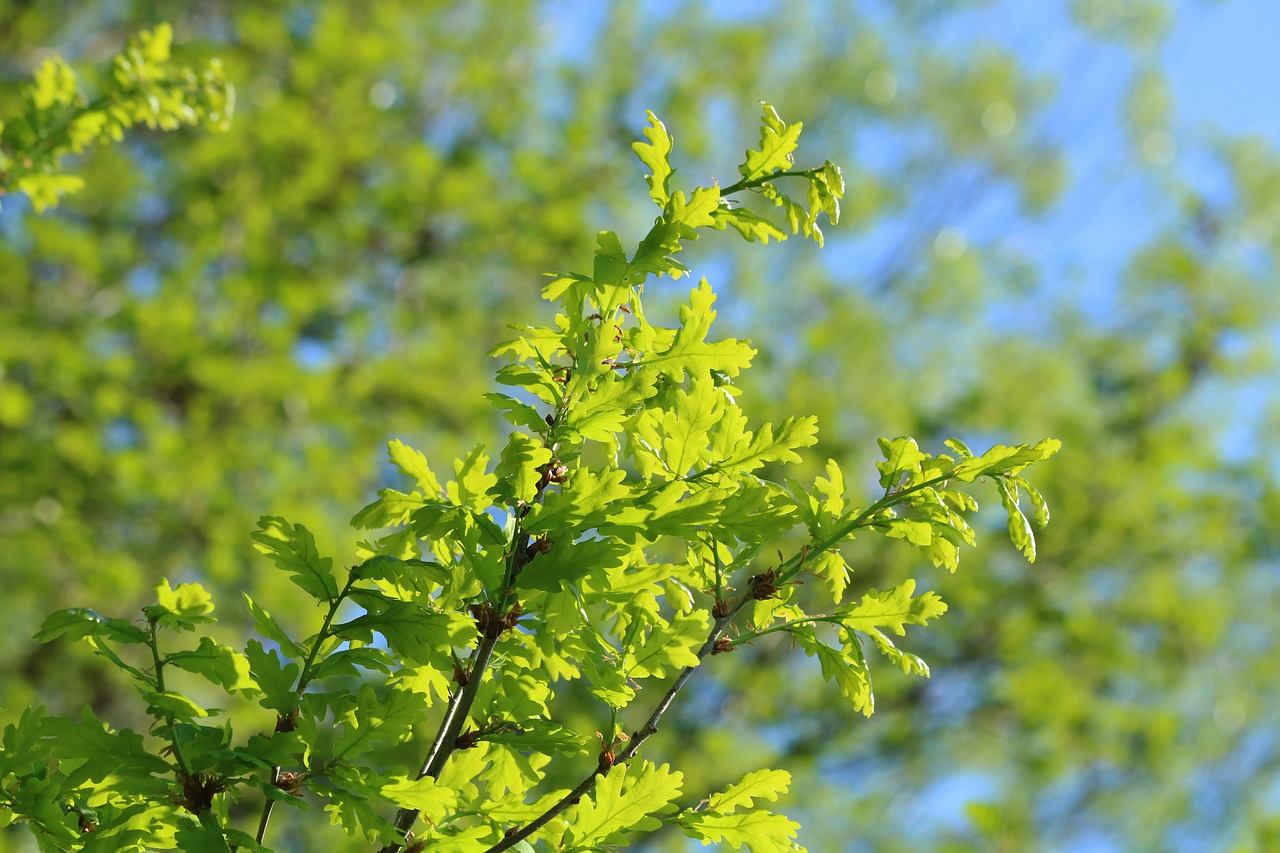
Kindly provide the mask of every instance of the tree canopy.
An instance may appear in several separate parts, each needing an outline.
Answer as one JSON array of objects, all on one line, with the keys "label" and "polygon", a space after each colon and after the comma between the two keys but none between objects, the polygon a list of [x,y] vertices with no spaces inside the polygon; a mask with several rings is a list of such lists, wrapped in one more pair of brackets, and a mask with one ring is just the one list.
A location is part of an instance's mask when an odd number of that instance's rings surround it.
[{"label": "tree canopy", "polygon": [[[680,138],[674,161],[683,179],[729,185],[763,99],[804,122],[807,146],[844,166],[843,216],[820,253],[762,249],[728,234],[703,237],[701,268],[726,295],[721,325],[759,348],[762,361],[740,384],[762,421],[815,413],[825,428],[800,465],[808,483],[836,459],[851,492],[875,493],[876,437],[909,434],[934,447],[951,435],[985,446],[1055,435],[1065,448],[1036,481],[1055,509],[1033,565],[991,536],[955,575],[935,571],[919,552],[861,539],[845,552],[860,585],[887,590],[902,575],[944,592],[950,608],[914,648],[933,668],[929,682],[887,673],[877,683],[879,713],[867,720],[832,697],[792,644],[763,636],[729,654],[667,719],[650,759],[681,764],[687,791],[718,791],[758,766],[786,766],[794,776],[786,805],[811,850],[1266,849],[1277,844],[1274,627],[1277,472],[1272,448],[1280,158],[1265,139],[1179,125],[1161,50],[1177,16],[1214,14],[1198,3],[1066,1],[1019,13],[985,2],[784,3],[733,10],[706,3],[598,4],[352,2],[0,3],[4,134],[21,133],[26,81],[37,77],[49,108],[66,108],[64,67],[75,72],[91,106],[116,92],[110,59],[143,30],[170,23],[176,83],[204,88],[207,112],[147,128],[146,100],[121,108],[136,126],[116,145],[67,144],[66,182],[20,185],[0,200],[0,565],[12,615],[0,630],[5,723],[38,703],[137,724],[137,708],[94,660],[30,641],[48,611],[86,605],[137,613],[160,578],[203,583],[221,596],[289,601],[287,577],[265,570],[249,535],[263,514],[304,522],[324,554],[352,553],[351,509],[404,482],[380,450],[391,438],[451,459],[480,441],[505,446],[486,352],[512,336],[505,324],[536,315],[541,271],[584,265],[603,226],[633,245],[651,226],[631,149],[652,109]],[[1103,252],[1063,230],[1083,223],[1122,234]],[[679,850],[685,839],[659,831],[641,847]],[[235,86],[235,119],[223,125],[222,79]],[[999,509],[974,521],[979,531],[1005,528]],[[674,311],[688,288],[649,296]]]}]

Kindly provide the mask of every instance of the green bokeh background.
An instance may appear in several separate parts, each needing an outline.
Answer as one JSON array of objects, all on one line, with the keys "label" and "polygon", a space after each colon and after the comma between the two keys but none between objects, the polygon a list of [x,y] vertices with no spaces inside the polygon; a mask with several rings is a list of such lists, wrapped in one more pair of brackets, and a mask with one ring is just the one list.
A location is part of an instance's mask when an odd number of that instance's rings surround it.
[{"label": "green bokeh background", "polygon": [[[220,57],[239,97],[229,134],[139,132],[78,162],[87,189],[43,217],[8,197],[0,214],[0,577],[8,605],[0,625],[0,717],[39,703],[73,714],[85,703],[116,724],[139,726],[135,699],[81,649],[30,641],[44,613],[77,604],[134,615],[158,579],[203,581],[218,593],[227,643],[243,629],[239,589],[291,620],[292,587],[252,550],[247,533],[266,512],[306,524],[341,563],[356,537],[345,522],[393,477],[380,448],[394,436],[424,450],[439,468],[478,439],[494,445],[502,424],[483,397],[492,379],[486,353],[512,321],[545,318],[538,273],[586,266],[598,228],[638,239],[652,214],[630,147],[651,108],[675,135],[681,176],[691,183],[731,175],[766,100],[806,126],[800,155],[842,164],[848,183],[843,219],[822,253],[798,243],[772,252],[725,235],[700,240],[684,260],[721,292],[721,335],[749,336],[762,352],[741,385],[761,421],[814,412],[824,428],[809,475],[829,456],[872,481],[876,436],[911,434],[935,451],[952,434],[975,444],[1060,437],[1066,449],[1037,476],[1055,512],[1033,567],[992,534],[955,576],[937,576],[910,551],[869,544],[850,552],[863,587],[915,575],[952,605],[945,620],[912,638],[935,672],[928,683],[877,670],[878,713],[864,721],[790,648],[768,644],[716,661],[647,753],[686,770],[685,791],[709,791],[757,766],[787,767],[797,779],[784,811],[803,822],[801,841],[813,851],[1272,850],[1280,847],[1277,634],[1276,259],[1280,246],[1280,157],[1265,138],[1179,120],[1167,40],[1186,19],[1221,14],[1216,3],[1104,0],[1026,4],[927,0],[762,3],[298,2],[0,0],[0,115],[14,110],[17,86],[51,50],[89,74],[140,28],[171,21],[180,60]],[[684,850],[685,839],[659,834],[641,848]],[[303,825],[277,842],[316,850]],[[22,833],[7,832],[0,848],[27,849]]]}]

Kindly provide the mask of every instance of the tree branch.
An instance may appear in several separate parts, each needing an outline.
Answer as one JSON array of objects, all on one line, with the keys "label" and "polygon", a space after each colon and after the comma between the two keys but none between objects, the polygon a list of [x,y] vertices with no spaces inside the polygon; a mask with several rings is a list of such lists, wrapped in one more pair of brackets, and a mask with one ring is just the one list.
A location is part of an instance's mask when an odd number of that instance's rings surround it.
[{"label": "tree branch", "polygon": [[[634,758],[643,744],[658,731],[658,723],[669,709],[677,695],[705,657],[713,652],[718,641],[728,626],[749,601],[754,600],[749,593],[743,595],[728,613],[716,620],[707,639],[697,653],[699,663],[686,667],[668,689],[643,726],[633,733],[627,748],[615,757],[614,765],[627,762]],[[573,789],[533,821],[509,833],[499,842],[488,849],[485,853],[500,853],[509,849],[536,832],[594,788],[597,777],[607,773],[609,768],[597,768]]]}]

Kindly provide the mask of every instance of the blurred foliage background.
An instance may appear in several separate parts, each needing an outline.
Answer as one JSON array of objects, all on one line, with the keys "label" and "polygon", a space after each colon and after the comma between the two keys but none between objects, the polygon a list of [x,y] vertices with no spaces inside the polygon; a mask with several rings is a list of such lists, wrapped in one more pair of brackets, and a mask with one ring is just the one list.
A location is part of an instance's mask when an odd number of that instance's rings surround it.
[{"label": "blurred foliage background", "polygon": [[[630,147],[651,108],[677,137],[676,158],[687,181],[728,176],[753,135],[760,99],[806,125],[802,153],[842,164],[848,181],[844,220],[821,253],[800,245],[764,254],[731,238],[703,240],[685,260],[721,292],[722,335],[750,336],[762,353],[741,384],[760,419],[817,412],[824,429],[813,470],[829,455],[872,481],[876,436],[912,434],[936,451],[951,434],[976,444],[1060,437],[1067,449],[1037,475],[1056,515],[1029,567],[997,535],[954,576],[936,576],[910,551],[853,546],[857,585],[879,585],[913,571],[952,604],[946,619],[911,643],[935,668],[928,683],[876,669],[880,711],[868,722],[844,707],[794,649],[766,644],[716,660],[647,752],[686,771],[685,791],[711,790],[757,766],[787,767],[798,777],[787,810],[811,851],[1239,851],[1280,849],[1280,741],[1277,737],[1277,366],[1280,157],[1267,138],[1179,118],[1170,35],[1231,6],[1194,0],[921,0],[599,3],[211,0],[0,0],[0,115],[14,110],[17,87],[51,51],[89,73],[141,28],[171,21],[178,60],[221,58],[239,99],[229,134],[133,132],[123,145],[91,151],[76,167],[87,189],[40,217],[16,196],[0,212],[0,580],[7,594],[0,632],[0,717],[39,702],[70,713],[86,702],[121,726],[136,721],[135,703],[82,652],[29,640],[44,613],[73,605],[132,615],[159,577],[207,582],[219,591],[227,642],[242,625],[240,588],[291,620],[289,586],[251,552],[247,532],[264,512],[305,523],[340,561],[355,538],[345,521],[391,478],[380,447],[393,436],[423,449],[438,465],[502,427],[483,397],[492,367],[484,355],[510,322],[539,316],[540,271],[586,267],[597,228],[639,236],[652,213]],[[684,838],[657,836],[644,849],[684,850]]]}]

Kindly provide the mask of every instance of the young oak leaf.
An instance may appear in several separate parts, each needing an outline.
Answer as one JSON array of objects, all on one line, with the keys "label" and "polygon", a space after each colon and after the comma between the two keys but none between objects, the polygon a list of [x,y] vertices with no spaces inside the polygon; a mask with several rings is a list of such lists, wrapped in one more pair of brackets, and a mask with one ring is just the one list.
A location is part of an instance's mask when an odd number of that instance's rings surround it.
[{"label": "young oak leaf", "polygon": [[532,507],[524,520],[524,529],[533,534],[552,530],[571,531],[592,527],[606,515],[610,504],[629,496],[633,490],[624,484],[626,472],[620,469],[597,471],[580,467],[573,471],[568,482],[557,491],[548,491],[540,503]]},{"label": "young oak leaf", "polygon": [[146,632],[125,619],[106,617],[89,608],[72,608],[55,612],[46,618],[34,639],[39,642],[48,642],[61,636],[74,640],[90,637],[101,637],[120,643],[140,644],[148,642]]},{"label": "young oak leaf", "polygon": [[776,801],[779,795],[789,789],[791,777],[787,771],[763,769],[749,772],[737,783],[730,786],[723,791],[710,796],[708,805],[710,810],[729,814],[739,808],[752,809],[755,799],[766,799],[770,801]]},{"label": "young oak leaf", "polygon": [[909,479],[920,474],[921,464],[928,456],[919,449],[915,440],[907,435],[891,439],[879,438],[878,443],[885,458],[885,462],[875,463],[881,474],[880,483],[885,488],[893,487],[905,473]]},{"label": "young oak leaf", "polygon": [[794,840],[801,825],[783,816],[763,811],[728,814],[712,811],[688,813],[680,816],[679,823],[688,835],[701,841],[704,845],[710,843],[724,843],[736,850],[746,846],[753,853],[794,853],[797,849]]},{"label": "young oak leaf", "polygon": [[1018,501],[1017,486],[1003,477],[996,481],[1002,504],[1006,512],[1008,523],[1007,528],[1012,542],[1024,555],[1029,563],[1034,563],[1036,556],[1036,546],[1034,534],[1031,525],[1021,510]]},{"label": "young oak leaf", "polygon": [[745,448],[737,449],[730,457],[717,466],[723,470],[752,471],[768,462],[785,463],[801,462],[801,458],[794,449],[815,445],[817,441],[817,418],[813,416],[787,417],[775,430],[772,424],[766,423],[753,435]]},{"label": "young oak leaf", "polygon": [[852,702],[855,709],[869,717],[873,713],[874,703],[869,676],[863,659],[860,654],[853,654],[857,649],[835,649],[819,640],[812,624],[802,624],[789,627],[788,631],[808,656],[817,656],[824,679],[833,682],[844,696]]},{"label": "young oak leaf", "polygon": [[803,125],[799,121],[789,127],[783,122],[774,108],[767,103],[762,103],[763,113],[759,150],[747,150],[744,163],[738,169],[745,180],[752,180],[766,176],[776,171],[788,169],[793,163],[792,153],[798,147],[798,141]]},{"label": "young oak leaf", "polygon": [[370,684],[361,687],[354,708],[340,716],[339,720],[344,730],[343,736],[334,746],[334,758],[347,759],[374,748],[378,744],[395,744],[411,737],[413,724],[417,721],[422,709],[421,697],[409,690],[393,689],[380,698]]},{"label": "young oak leaf", "polygon": [[458,793],[452,789],[442,785],[432,777],[426,775],[416,779],[396,775],[392,777],[392,781],[384,783],[379,789],[379,794],[398,807],[420,810],[427,819],[433,823],[441,821],[457,807]]},{"label": "young oak leaf", "polygon": [[537,554],[521,573],[517,582],[520,587],[555,592],[591,574],[623,566],[631,550],[627,545],[609,540],[586,539],[575,543],[564,542],[553,544],[549,551]]},{"label": "young oak leaf", "polygon": [[257,685],[250,673],[250,663],[247,658],[229,647],[219,645],[207,636],[201,638],[198,649],[175,652],[166,657],[166,662],[181,669],[201,675],[229,692],[249,690],[257,690]]},{"label": "young oak leaf", "polygon": [[1011,447],[996,445],[980,456],[965,458],[954,467],[952,474],[955,478],[967,482],[971,482],[984,475],[1006,474],[1017,474],[1028,465],[1047,459],[1061,449],[1061,442],[1056,439],[1045,439],[1033,445],[1019,445]]},{"label": "young oak leaf", "polygon": [[438,498],[442,492],[439,481],[431,470],[425,455],[397,439],[388,440],[387,448],[389,460],[405,475],[411,478],[427,497]]},{"label": "young oak leaf", "polygon": [[668,625],[654,628],[648,638],[624,656],[622,668],[630,678],[667,677],[668,670],[698,665],[699,661],[696,651],[705,641],[709,627],[708,617],[706,611],[696,611],[688,614],[677,614]]},{"label": "young oak leaf", "polygon": [[283,661],[276,649],[266,650],[260,640],[252,639],[246,644],[245,655],[249,662],[251,675],[264,694],[258,701],[261,706],[275,711],[281,715],[288,715],[296,709],[299,700],[295,690],[301,670],[300,663]]},{"label": "young oak leaf", "polygon": [[454,461],[455,479],[447,484],[445,491],[449,502],[461,506],[470,506],[482,510],[487,504],[486,498],[497,482],[497,476],[487,471],[489,456],[484,451],[483,443],[476,445],[465,457]]},{"label": "young oak leaf", "polygon": [[406,524],[413,512],[427,504],[420,492],[415,491],[407,495],[389,487],[378,491],[378,499],[364,507],[351,518],[350,524],[354,529],[373,530]]},{"label": "young oak leaf", "polygon": [[594,793],[583,797],[577,807],[566,835],[567,850],[591,849],[602,845],[622,843],[626,833],[650,831],[661,826],[661,821],[651,815],[665,809],[680,793],[684,774],[671,770],[666,763],[658,767],[645,760],[638,770],[632,765],[617,765],[598,779]]},{"label": "young oak leaf", "polygon": [[311,532],[301,525],[292,525],[281,517],[263,516],[258,521],[259,530],[251,534],[257,550],[271,559],[277,567],[289,573],[293,582],[314,598],[329,601],[338,596],[338,586],[332,574],[332,559],[320,556]]},{"label": "young oak leaf", "polygon": [[537,493],[540,474],[538,469],[552,460],[552,452],[537,439],[521,432],[513,432],[509,437],[495,470],[497,481],[489,492],[496,502],[515,507],[531,502]]},{"label": "young oak leaf", "polygon": [[208,615],[215,609],[211,595],[199,584],[191,583],[181,584],[175,588],[169,586],[168,580],[163,577],[158,585],[154,587],[158,604],[145,606],[143,610],[148,620],[163,628],[176,628],[182,630],[193,630],[195,625],[216,621],[213,617]]},{"label": "young oak leaf", "polygon": [[673,140],[664,125],[652,111],[647,111],[648,126],[642,131],[649,142],[634,141],[631,147],[639,159],[651,172],[644,177],[650,188],[650,196],[660,208],[665,207],[670,196],[669,180],[676,170],[670,165],[669,158],[673,148]]},{"label": "young oak leaf", "polygon": [[713,307],[717,297],[704,278],[697,287],[691,291],[689,304],[680,307],[681,328],[677,332],[670,348],[664,352],[648,355],[640,363],[647,366],[656,366],[659,371],[678,379],[686,372],[692,375],[715,369],[733,378],[749,365],[756,352],[748,343],[732,339],[716,342],[706,342],[706,336],[716,316]]},{"label": "young oak leaf", "polygon": [[376,602],[371,599],[360,599],[370,610],[366,614],[333,627],[333,633],[337,636],[364,641],[374,630],[385,637],[389,646],[401,655],[416,663],[433,663],[439,653],[445,653],[454,648],[464,647],[476,638],[475,622],[460,613],[431,610],[411,602],[389,601]]},{"label": "young oak leaf", "polygon": [[926,678],[930,677],[930,669],[926,662],[914,654],[898,649],[894,643],[879,630],[873,628],[864,632],[874,643],[880,652],[900,669],[904,674],[920,676]]},{"label": "young oak leaf", "polygon": [[771,238],[778,242],[786,241],[788,233],[775,224],[746,208],[731,208],[722,206],[713,213],[715,229],[722,230],[731,225],[747,242],[759,242],[766,245]]},{"label": "young oak leaf", "polygon": [[933,592],[927,592],[912,598],[916,581],[909,579],[891,589],[881,592],[873,588],[868,591],[857,605],[834,613],[844,626],[850,629],[868,633],[874,629],[887,629],[900,636],[905,635],[905,624],[923,625],[946,612],[948,606]]}]

